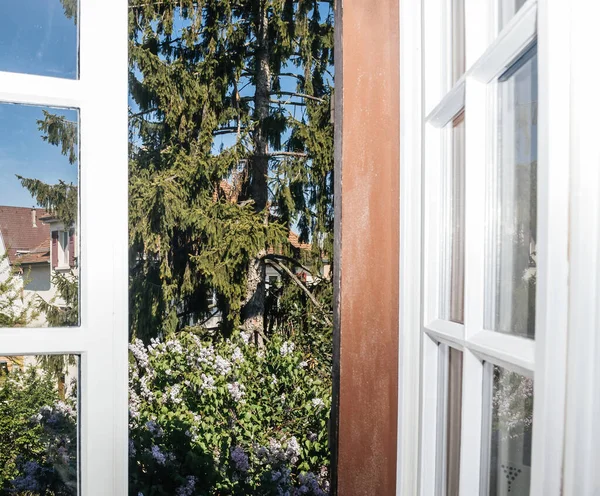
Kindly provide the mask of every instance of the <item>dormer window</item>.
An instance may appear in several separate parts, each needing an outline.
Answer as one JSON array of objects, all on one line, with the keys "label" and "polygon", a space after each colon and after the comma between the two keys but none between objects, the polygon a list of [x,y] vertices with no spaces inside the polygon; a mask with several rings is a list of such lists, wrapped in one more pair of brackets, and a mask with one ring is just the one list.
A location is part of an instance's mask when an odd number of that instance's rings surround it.
[{"label": "dormer window", "polygon": [[74,234],[72,231],[62,230],[57,230],[52,232],[52,269],[66,269],[72,267],[74,262],[74,253],[72,253],[74,249]]}]

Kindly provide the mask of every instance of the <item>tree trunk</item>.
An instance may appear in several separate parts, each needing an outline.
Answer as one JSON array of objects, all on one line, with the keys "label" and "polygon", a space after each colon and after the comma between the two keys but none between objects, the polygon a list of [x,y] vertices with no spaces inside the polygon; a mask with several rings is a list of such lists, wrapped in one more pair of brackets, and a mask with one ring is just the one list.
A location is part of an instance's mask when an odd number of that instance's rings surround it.
[{"label": "tree trunk", "polygon": [[[250,197],[254,202],[255,210],[264,214],[264,222],[268,224],[268,168],[269,162],[266,123],[269,116],[269,104],[271,89],[270,59],[268,37],[268,20],[265,2],[261,0],[257,20],[256,54],[255,58],[256,86],[254,102],[255,108],[254,116],[257,123],[253,138],[254,144],[254,154],[250,162]],[[243,326],[245,330],[253,333],[257,342],[261,342],[264,334],[265,291],[266,268],[263,258],[268,251],[264,245],[249,263],[247,274],[246,296],[242,312]]]}]

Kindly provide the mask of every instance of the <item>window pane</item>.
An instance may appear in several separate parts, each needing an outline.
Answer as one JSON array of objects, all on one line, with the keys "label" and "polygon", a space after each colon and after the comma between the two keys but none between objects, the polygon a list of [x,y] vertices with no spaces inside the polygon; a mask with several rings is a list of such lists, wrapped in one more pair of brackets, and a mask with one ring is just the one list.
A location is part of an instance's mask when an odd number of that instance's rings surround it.
[{"label": "window pane", "polygon": [[461,431],[462,397],[462,375],[463,353],[451,347],[450,346],[448,360],[448,382],[447,405],[446,452],[446,496],[458,496],[459,492]]},{"label": "window pane", "polygon": [[79,357],[74,355],[53,355],[49,356],[22,356],[0,357],[0,412],[0,494],[37,495],[76,495],[78,486],[78,391]]},{"label": "window pane", "polygon": [[454,83],[465,73],[465,17],[464,0],[452,0],[452,70],[452,83]]},{"label": "window pane", "polygon": [[78,0],[7,0],[0,3],[0,71],[6,71],[75,79],[78,75],[78,37],[77,32]]},{"label": "window pane", "polygon": [[526,0],[501,0],[499,3],[500,7],[499,18],[499,28],[502,29],[522,7],[525,4]]},{"label": "window pane", "polygon": [[54,327],[75,326],[79,324],[78,255],[78,111],[71,109],[46,108],[0,103],[0,134],[3,138],[0,142],[0,327]]},{"label": "window pane", "polygon": [[489,467],[489,496],[525,496],[529,494],[531,459],[532,427],[533,413],[533,380],[497,366],[493,366],[493,379],[491,405],[491,427]]},{"label": "window pane", "polygon": [[493,330],[533,338],[535,334],[536,248],[537,184],[537,102],[538,96],[537,53],[534,47],[501,77],[498,84],[499,104],[498,134],[499,134],[497,167],[489,179],[490,188],[488,199],[490,217],[488,234],[486,284],[486,327]]},{"label": "window pane", "polygon": [[442,228],[444,248],[442,252],[441,271],[441,293],[440,318],[459,323],[464,323],[464,221],[465,217],[464,204],[465,131],[464,114],[460,114],[454,121],[452,125],[452,164],[442,173],[442,190],[441,195],[445,202],[442,213]]}]

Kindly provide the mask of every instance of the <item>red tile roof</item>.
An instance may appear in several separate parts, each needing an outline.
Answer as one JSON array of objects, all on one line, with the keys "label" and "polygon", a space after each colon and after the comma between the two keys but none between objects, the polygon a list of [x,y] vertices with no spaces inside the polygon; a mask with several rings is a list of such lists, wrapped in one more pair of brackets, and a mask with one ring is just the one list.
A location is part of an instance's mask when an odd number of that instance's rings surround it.
[{"label": "red tile roof", "polygon": [[16,261],[20,264],[24,265],[26,264],[49,263],[50,259],[50,239],[47,239],[38,246],[32,250],[26,253],[22,253],[20,252],[16,254]]},{"label": "red tile roof", "polygon": [[[8,256],[10,264],[19,263],[36,263],[44,261],[42,253],[47,249],[49,253],[50,239],[50,230],[49,225],[40,220],[47,212],[42,209],[34,209],[23,207],[0,206],[0,233],[5,247],[8,251]],[[32,210],[35,210],[37,221],[36,220],[37,227],[33,227]],[[30,252],[18,256],[16,252]]]},{"label": "red tile roof", "polygon": [[312,247],[311,244],[305,243],[300,243],[299,239],[299,235],[293,231],[289,231],[288,239],[291,245],[295,248],[303,250],[308,250],[310,251]]}]

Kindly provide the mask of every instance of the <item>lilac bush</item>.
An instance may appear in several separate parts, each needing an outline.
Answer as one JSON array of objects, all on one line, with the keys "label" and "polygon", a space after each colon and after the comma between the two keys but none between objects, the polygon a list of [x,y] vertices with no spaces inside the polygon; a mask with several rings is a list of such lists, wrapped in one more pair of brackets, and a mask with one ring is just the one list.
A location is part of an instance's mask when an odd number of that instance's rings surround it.
[{"label": "lilac bush", "polygon": [[137,339],[131,344],[130,389],[130,494],[147,496],[164,495],[313,495],[323,496],[329,493],[329,453],[327,437],[331,390],[330,369],[323,367],[299,345],[275,335],[260,349],[243,333],[213,342],[187,330],[161,340],[153,339],[147,346]]}]

